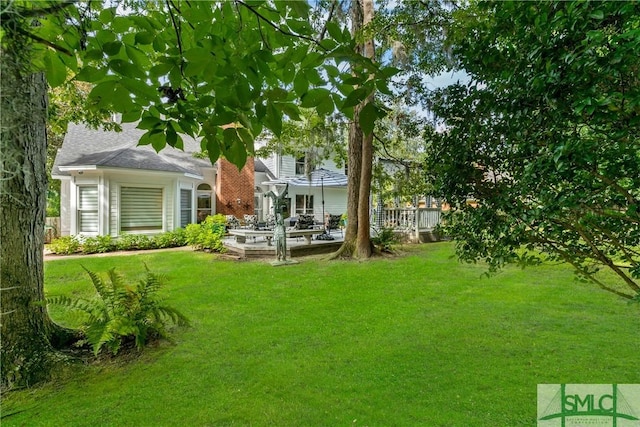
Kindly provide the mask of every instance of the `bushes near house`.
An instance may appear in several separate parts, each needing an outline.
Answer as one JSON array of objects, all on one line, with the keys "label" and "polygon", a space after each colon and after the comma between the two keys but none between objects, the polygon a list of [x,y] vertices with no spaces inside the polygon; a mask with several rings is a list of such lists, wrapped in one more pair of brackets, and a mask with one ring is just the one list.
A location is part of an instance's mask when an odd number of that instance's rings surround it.
[{"label": "bushes near house", "polygon": [[140,351],[148,342],[161,338],[167,338],[166,324],[171,323],[178,325],[189,325],[188,319],[177,310],[164,304],[158,293],[163,283],[162,278],[151,272],[146,266],[146,277],[135,285],[126,284],[124,278],[112,268],[107,273],[108,281],[104,281],[99,275],[85,268],[91,280],[97,295],[91,299],[72,298],[68,296],[59,296],[47,298],[47,304],[60,306],[65,309],[81,313],[83,317],[80,328],[96,355],[104,348],[116,355],[124,345],[132,344]]},{"label": "bushes near house", "polygon": [[82,253],[88,254],[99,253],[103,253],[113,251],[115,247],[115,243],[110,235],[104,235],[103,236],[89,237],[85,238],[82,242],[81,249]]},{"label": "bushes near house", "polygon": [[68,255],[73,254],[79,252],[81,247],[80,242],[76,236],[63,236],[57,239],[53,239],[49,246],[49,250],[54,253]]},{"label": "bushes near house", "polygon": [[48,247],[51,253],[67,255],[78,253],[89,254],[102,253],[114,251],[139,250],[155,249],[186,246],[187,244],[185,230],[181,228],[175,230],[159,234],[154,236],[138,235],[124,235],[116,239],[108,235],[91,237],[79,236],[64,236],[53,240]]},{"label": "bushes near house", "polygon": [[198,250],[208,250],[216,252],[224,252],[223,239],[226,232],[226,216],[219,214],[212,216],[208,216],[201,224],[188,224],[185,230],[186,242]]}]

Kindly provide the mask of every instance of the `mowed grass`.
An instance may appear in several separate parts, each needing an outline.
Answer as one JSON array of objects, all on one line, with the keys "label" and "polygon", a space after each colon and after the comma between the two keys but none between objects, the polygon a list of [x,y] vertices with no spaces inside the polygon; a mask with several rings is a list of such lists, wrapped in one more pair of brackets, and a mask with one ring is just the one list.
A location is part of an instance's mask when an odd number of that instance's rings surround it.
[{"label": "mowed grass", "polygon": [[575,281],[572,271],[566,266],[548,265],[523,270],[510,268],[491,278],[482,277],[483,266],[461,264],[452,258],[453,246],[446,242],[405,248],[402,256],[362,262],[329,262],[318,259],[304,259],[297,265],[274,267],[265,262],[242,262],[218,259],[208,254],[177,251],[127,256],[91,257],[46,262],[46,293],[84,294],[90,285],[81,265],[98,272],[114,266],[133,281],[143,276],[143,261],[153,271],[169,277],[165,292],[169,302],[192,319],[192,328],[173,330],[175,342],[148,349],[134,360],[75,366],[57,380],[38,388],[10,393],[2,403],[3,426],[474,426],[535,426],[537,383],[640,383],[638,363],[640,308],[587,284]]}]

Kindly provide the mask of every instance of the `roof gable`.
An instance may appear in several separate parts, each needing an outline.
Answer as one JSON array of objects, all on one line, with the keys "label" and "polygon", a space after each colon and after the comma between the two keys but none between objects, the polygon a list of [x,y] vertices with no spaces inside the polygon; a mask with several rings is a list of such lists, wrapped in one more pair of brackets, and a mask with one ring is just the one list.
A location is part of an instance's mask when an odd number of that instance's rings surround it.
[{"label": "roof gable", "polygon": [[192,153],[200,151],[200,142],[186,135],[181,135],[184,143],[184,151],[168,146],[158,153],[150,146],[139,146],[138,142],[146,131],[136,128],[137,123],[126,123],[122,125],[122,132],[91,129],[81,124],[69,124],[67,132],[62,146],[57,153],[52,173],[54,175],[69,175],[69,169],[86,167],[95,168],[117,168],[172,172],[186,174],[202,175],[202,169],[213,167],[208,159],[201,159],[194,157]]}]

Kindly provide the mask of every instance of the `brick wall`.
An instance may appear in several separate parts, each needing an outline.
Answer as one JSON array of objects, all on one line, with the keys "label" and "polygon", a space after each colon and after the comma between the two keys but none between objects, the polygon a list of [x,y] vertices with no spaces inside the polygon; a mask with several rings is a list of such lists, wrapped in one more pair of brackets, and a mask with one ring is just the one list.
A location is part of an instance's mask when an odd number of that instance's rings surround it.
[{"label": "brick wall", "polygon": [[237,167],[225,159],[219,159],[217,165],[216,190],[216,211],[221,214],[228,215],[233,215],[242,220],[244,214],[254,215],[255,166],[253,158],[248,158],[245,165],[239,172]]}]

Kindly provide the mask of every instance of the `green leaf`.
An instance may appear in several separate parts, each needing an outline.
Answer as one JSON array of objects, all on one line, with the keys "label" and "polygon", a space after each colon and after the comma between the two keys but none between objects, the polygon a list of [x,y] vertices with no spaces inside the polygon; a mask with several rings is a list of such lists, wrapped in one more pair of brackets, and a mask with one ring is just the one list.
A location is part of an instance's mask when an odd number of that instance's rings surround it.
[{"label": "green leaf", "polygon": [[268,101],[266,110],[266,114],[264,118],[264,123],[275,135],[279,137],[282,131],[282,115],[280,110],[278,110],[274,104]]},{"label": "green leaf", "polygon": [[290,103],[278,103],[279,108],[291,119],[297,121],[298,121],[302,120],[300,116],[300,112],[296,104]]},{"label": "green leaf", "polygon": [[401,70],[397,68],[393,67],[385,67],[381,69],[380,68],[379,75],[384,78],[388,78],[392,77],[400,72],[401,72]]},{"label": "green leaf", "polygon": [[138,143],[138,145],[147,145],[151,144],[157,153],[164,148],[166,144],[165,139],[165,133],[160,129],[153,129],[143,134]]},{"label": "green leaf", "polygon": [[146,77],[145,73],[142,70],[131,63],[121,59],[116,59],[109,61],[109,68],[110,68],[117,73],[123,76],[133,78],[140,78],[142,79]]},{"label": "green leaf", "polygon": [[80,71],[75,77],[76,80],[88,82],[93,83],[101,80],[105,77],[107,73],[107,69],[98,69],[92,66],[84,66]]},{"label": "green leaf", "polygon": [[203,145],[205,145],[211,163],[213,164],[217,161],[220,156],[220,144],[217,138],[213,135],[207,135],[203,140]]},{"label": "green leaf", "polygon": [[122,114],[121,121],[124,123],[132,123],[137,122],[140,118],[142,111],[141,109],[136,109]]},{"label": "green leaf", "polygon": [[341,108],[346,108],[355,106],[362,102],[365,98],[369,95],[370,91],[367,87],[359,87],[351,92],[346,98]]},{"label": "green leaf", "polygon": [[240,128],[236,128],[238,134],[240,138],[244,144],[247,152],[252,155],[254,154],[254,139],[250,132],[245,128],[243,127],[238,127]]},{"label": "green leaf", "polygon": [[324,66],[325,70],[330,77],[335,78],[339,76],[340,72],[338,68],[332,65],[326,65]]},{"label": "green leaf", "polygon": [[110,104],[112,98],[113,98],[116,85],[116,82],[112,80],[108,80],[98,84],[91,91],[88,96],[89,99],[95,102],[99,105],[106,105]]},{"label": "green leaf", "polygon": [[327,96],[327,97],[323,99],[321,103],[317,106],[316,110],[319,115],[327,115],[331,114],[335,111],[335,107],[331,96]]},{"label": "green leaf", "polygon": [[111,99],[111,104],[116,111],[121,112],[127,112],[135,109],[135,105],[132,100],[130,93],[124,86],[120,85],[116,85],[115,90]]},{"label": "green leaf", "polygon": [[110,42],[103,44],[102,48],[105,53],[110,56],[114,56],[118,54],[120,51],[123,45],[121,41],[112,41],[114,42]]},{"label": "green leaf", "polygon": [[116,9],[115,7],[111,7],[113,8],[108,8],[101,11],[99,15],[99,21],[103,23],[104,24],[110,24],[114,18],[115,17]]},{"label": "green leaf", "polygon": [[320,88],[310,90],[305,94],[301,97],[301,108],[312,108],[316,107],[321,104],[325,98],[331,95],[328,89]]},{"label": "green leaf", "polygon": [[161,122],[161,120],[157,117],[149,115],[145,115],[147,116],[143,117],[136,127],[139,129],[151,130],[156,128]]},{"label": "green leaf", "polygon": [[153,33],[146,31],[142,31],[144,32],[137,32],[135,36],[135,40],[136,44],[144,45],[148,45],[152,43],[153,43],[154,37],[155,37]]},{"label": "green leaf", "polygon": [[376,87],[378,91],[384,94],[392,96],[395,94],[388,88],[387,81],[383,80],[378,80],[374,83],[376,83]]},{"label": "green leaf", "polygon": [[294,89],[296,93],[299,97],[301,97],[308,91],[309,87],[309,82],[308,80],[304,74],[300,72],[298,72],[294,80]]},{"label": "green leaf", "polygon": [[235,165],[240,169],[245,165],[247,157],[247,151],[244,144],[238,135],[235,128],[228,128],[223,131],[224,145],[223,151],[226,159]]},{"label": "green leaf", "polygon": [[67,68],[62,61],[58,55],[58,54],[50,50],[48,50],[44,57],[45,70],[48,82],[51,87],[56,87],[60,85],[66,81],[67,75]]},{"label": "green leaf", "polygon": [[334,22],[327,22],[326,27],[330,36],[334,39],[339,42],[341,42],[343,34],[342,30],[338,24]]},{"label": "green leaf", "polygon": [[309,10],[310,6],[306,0],[289,0],[288,3],[293,9],[295,11],[296,15],[306,20],[308,18],[309,14]]},{"label": "green leaf", "polygon": [[151,102],[156,103],[160,102],[159,93],[156,88],[148,85],[147,82],[142,82],[138,80],[127,78],[123,78],[120,82],[127,90],[136,96],[137,100],[142,101],[148,101],[143,104],[147,104]]},{"label": "green leaf", "polygon": [[125,50],[127,55],[131,60],[134,65],[142,69],[147,67],[150,63],[148,56],[143,52],[137,48],[133,46],[129,45],[125,45]]},{"label": "green leaf", "polygon": [[362,108],[359,114],[358,121],[363,132],[365,136],[369,135],[373,132],[375,124],[375,120],[377,119],[377,111],[375,106],[371,101]]}]

